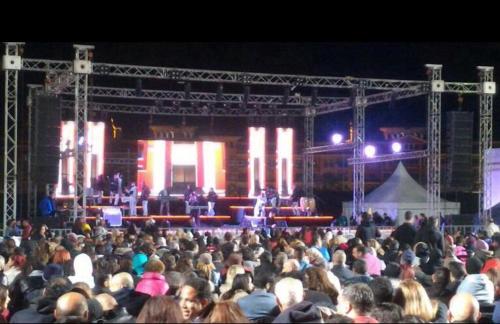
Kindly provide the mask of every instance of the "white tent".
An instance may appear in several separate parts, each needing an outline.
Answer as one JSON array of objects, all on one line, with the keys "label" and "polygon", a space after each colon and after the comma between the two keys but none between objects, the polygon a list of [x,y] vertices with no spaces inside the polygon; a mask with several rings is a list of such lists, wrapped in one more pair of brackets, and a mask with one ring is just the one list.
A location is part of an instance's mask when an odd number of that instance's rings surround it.
[{"label": "white tent", "polygon": [[[426,189],[416,182],[409,174],[403,164],[400,162],[392,175],[381,185],[365,196],[365,210],[371,209],[372,212],[377,212],[382,215],[386,213],[398,224],[402,223],[405,211],[410,211],[414,214],[427,212],[427,196]],[[441,210],[443,215],[455,215],[460,213],[460,203],[456,202],[451,202],[441,199]],[[343,202],[343,215],[348,216],[352,215],[352,201],[347,202]]]}]

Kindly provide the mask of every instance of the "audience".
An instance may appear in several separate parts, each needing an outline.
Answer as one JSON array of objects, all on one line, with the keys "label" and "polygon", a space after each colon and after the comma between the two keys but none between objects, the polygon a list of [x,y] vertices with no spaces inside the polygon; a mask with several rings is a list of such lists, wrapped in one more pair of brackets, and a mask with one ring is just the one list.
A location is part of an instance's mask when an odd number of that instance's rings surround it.
[{"label": "audience", "polygon": [[441,234],[437,229],[435,218],[419,216],[418,230],[414,227],[412,213],[406,213],[402,224],[383,240],[369,214],[365,213],[354,237],[328,229],[305,228],[300,230],[272,228],[240,231],[217,229],[203,233],[192,230],[164,230],[150,224],[146,229],[131,225],[124,232],[114,229],[108,233],[102,220],[89,230],[90,225],[81,219],[74,229],[83,234],[70,233],[62,237],[55,235],[41,223],[34,232],[28,221],[23,221],[21,245],[8,236],[18,231],[11,222],[10,234],[0,243],[0,322],[121,323],[219,322],[290,323],[325,322],[329,323],[424,322],[500,322],[500,234],[490,225],[491,232]]}]

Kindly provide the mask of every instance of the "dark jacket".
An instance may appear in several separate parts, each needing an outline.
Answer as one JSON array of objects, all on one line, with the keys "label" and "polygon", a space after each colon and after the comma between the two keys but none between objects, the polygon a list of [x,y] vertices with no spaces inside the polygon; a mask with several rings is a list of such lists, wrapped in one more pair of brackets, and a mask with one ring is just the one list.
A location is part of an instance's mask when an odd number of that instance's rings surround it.
[{"label": "dark jacket", "polygon": [[131,295],[134,290],[134,289],[127,288],[123,288],[111,294],[115,299],[119,307],[125,307],[127,304]]},{"label": "dark jacket", "polygon": [[312,303],[317,306],[321,306],[328,307],[332,309],[335,309],[335,305],[333,303],[332,299],[328,295],[323,292],[306,289],[304,295],[304,300]]},{"label": "dark jacket", "polygon": [[435,228],[429,225],[425,225],[425,226],[419,229],[416,234],[415,239],[415,243],[422,242],[426,243],[433,249],[439,249],[443,255],[444,249],[444,244],[443,235]]},{"label": "dark jacket", "polygon": [[103,323],[133,323],[135,322],[135,318],[129,314],[128,313],[124,307],[119,307],[111,311],[107,312],[103,315]]},{"label": "dark jacket", "polygon": [[263,318],[276,317],[279,313],[279,309],[276,302],[276,296],[262,289],[258,289],[246,296],[239,299],[237,302],[246,317],[252,321],[256,321]]},{"label": "dark jacket", "polygon": [[349,279],[351,279],[354,275],[354,274],[350,269],[345,266],[338,265],[334,265],[331,270],[333,274],[337,277],[342,285]]},{"label": "dark jacket", "polygon": [[374,279],[371,276],[367,275],[355,275],[355,276],[349,279],[345,282],[345,286],[352,284],[359,283],[363,283],[367,284]]},{"label": "dark jacket", "polygon": [[489,253],[482,250],[478,250],[471,258],[469,258],[466,264],[466,270],[468,274],[479,274],[484,264],[490,255]]},{"label": "dark jacket", "polygon": [[392,235],[400,244],[400,246],[405,243],[412,247],[415,242],[415,239],[417,232],[414,226],[411,224],[404,222],[406,223],[404,223],[398,227],[396,229],[392,234]]},{"label": "dark jacket", "polygon": [[56,307],[56,299],[44,298],[39,300],[38,305],[32,305],[28,308],[17,312],[11,317],[10,323],[53,323],[55,320],[53,314]]},{"label": "dark jacket", "polygon": [[360,238],[363,242],[367,242],[368,240],[377,238],[381,236],[381,235],[378,229],[375,224],[371,221],[362,221],[360,225],[358,227],[356,233],[356,237]]},{"label": "dark jacket", "polygon": [[318,323],[322,321],[322,317],[320,311],[315,305],[308,301],[304,301],[283,311],[272,323]]}]

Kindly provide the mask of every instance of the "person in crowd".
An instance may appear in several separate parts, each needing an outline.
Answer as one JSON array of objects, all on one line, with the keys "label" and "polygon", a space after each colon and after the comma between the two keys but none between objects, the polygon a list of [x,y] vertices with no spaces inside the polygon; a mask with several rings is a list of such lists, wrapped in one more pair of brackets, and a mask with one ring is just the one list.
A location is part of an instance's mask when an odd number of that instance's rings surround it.
[{"label": "person in crowd", "polygon": [[286,277],[278,281],[274,289],[274,294],[276,295],[277,303],[281,312],[274,320],[273,323],[291,323],[314,322],[318,322],[322,321],[321,312],[314,304],[308,301],[304,301],[304,289],[301,281],[290,277]]},{"label": "person in crowd", "polygon": [[207,323],[251,323],[248,319],[244,314],[238,305],[234,301],[227,300],[216,303],[204,322]]},{"label": "person in crowd", "polygon": [[372,291],[374,296],[374,302],[377,306],[383,303],[391,303],[393,298],[394,289],[392,284],[390,280],[386,277],[377,277],[370,281],[368,284]]},{"label": "person in crowd", "polygon": [[74,261],[74,265],[73,267],[75,272],[75,276],[70,276],[68,277],[71,282],[74,283],[82,282],[85,283],[92,289],[94,288],[95,284],[93,273],[93,266],[91,258],[85,253],[81,253],[75,257]]},{"label": "person in crowd", "polygon": [[329,280],[327,270],[321,268],[315,267],[311,267],[305,270],[304,278],[304,282],[305,292],[304,299],[313,303],[317,305],[324,305],[333,309],[337,303],[337,299],[339,293],[335,285]]},{"label": "person in crowd", "polygon": [[469,274],[476,274],[480,273],[487,259],[494,255],[489,249],[489,245],[483,240],[480,239],[475,242],[475,251],[473,257],[469,258],[466,264],[466,269]]},{"label": "person in crowd", "polygon": [[263,269],[256,269],[253,282],[254,286],[254,290],[248,295],[238,299],[237,303],[247,318],[252,321],[272,321],[279,313],[275,295],[269,292],[270,287],[273,280],[272,273],[267,272]]},{"label": "person in crowd", "polygon": [[10,301],[8,287],[1,284],[0,285],[0,322],[8,323],[9,315],[9,310],[8,306]]},{"label": "person in crowd", "polygon": [[364,283],[355,283],[344,288],[339,297],[337,309],[338,313],[345,315],[353,319],[353,323],[379,323],[376,319],[371,316],[372,310],[374,306],[373,302],[374,298],[372,290]]},{"label": "person in crowd", "polygon": [[184,321],[181,310],[178,304],[171,297],[167,296],[155,296],[147,300],[137,318],[135,323],[180,323]]},{"label": "person in crowd", "polygon": [[457,293],[450,301],[450,305],[449,310],[448,319],[450,323],[478,323],[481,316],[479,303],[471,294],[463,293]]},{"label": "person in crowd", "polygon": [[403,309],[398,305],[394,303],[390,302],[384,302],[376,305],[373,309],[372,315],[374,319],[381,323],[397,323],[403,319]]},{"label": "person in crowd", "polygon": [[188,279],[180,290],[179,299],[179,305],[181,309],[181,313],[185,321],[202,321],[206,318],[213,307],[213,303],[211,289],[208,281],[197,277]]},{"label": "person in crowd", "polygon": [[378,229],[374,223],[370,214],[366,212],[365,211],[362,215],[362,219],[360,224],[357,229],[356,233],[356,237],[361,239],[364,243],[371,239],[379,238],[381,235],[380,231]]},{"label": "person in crowd", "polygon": [[489,305],[494,302],[495,290],[494,284],[490,280],[486,274],[469,274],[464,278],[460,284],[457,289],[457,293],[468,293],[474,296],[480,305]]},{"label": "person in crowd", "polygon": [[73,292],[70,292],[65,294],[58,298],[55,311],[54,312],[54,317],[57,323],[74,322],[79,322],[84,323],[89,320],[89,309],[87,299],[81,294]]},{"label": "person in crowd", "polygon": [[346,261],[346,255],[344,251],[339,249],[340,250],[335,251],[333,255],[333,265],[331,270],[333,273],[339,280],[342,285],[345,284],[346,281],[350,279],[354,276],[353,272],[347,267],[345,263]]},{"label": "person in crowd", "polygon": [[437,225],[437,218],[433,217],[429,217],[426,222],[417,232],[415,238],[415,242],[423,242],[427,243],[430,247],[430,249],[434,250],[440,253],[440,257],[444,255],[444,243],[443,234],[438,230]]},{"label": "person in crowd", "polygon": [[57,277],[52,279],[48,282],[41,298],[36,303],[31,305],[27,308],[19,311],[11,315],[10,323],[51,323],[55,321],[54,314],[58,298],[72,289],[72,284],[67,278]]},{"label": "person in crowd", "polygon": [[356,283],[368,283],[374,279],[367,273],[367,265],[365,260],[361,259],[358,260],[356,260],[353,264],[353,272],[354,276],[351,278],[345,281],[345,286],[347,286]]},{"label": "person in crowd", "polygon": [[411,247],[412,247],[415,242],[416,230],[413,224],[413,216],[410,210],[404,213],[404,223],[397,227],[395,231],[390,235],[393,237],[401,244],[406,244]]},{"label": "person in crowd", "polygon": [[485,228],[487,236],[491,238],[495,233],[500,232],[500,228],[495,223],[494,219],[490,216],[489,218],[488,216],[487,223],[486,228]]},{"label": "person in crowd", "polygon": [[368,248],[361,244],[354,247],[352,251],[352,255],[355,260],[363,260],[366,262],[367,272],[370,275],[381,276],[381,264],[379,259],[373,254],[369,253]]},{"label": "person in crowd", "polygon": [[153,297],[166,294],[169,288],[168,284],[165,280],[163,273],[165,269],[164,265],[160,260],[150,259],[146,264],[144,268],[145,271],[137,285],[135,290],[142,293],[147,294]]},{"label": "person in crowd", "polygon": [[234,277],[231,288],[228,291],[221,295],[221,300],[230,300],[236,302],[241,298],[249,295],[253,289],[252,279],[249,273],[245,273],[241,274],[238,274]]},{"label": "person in crowd", "polygon": [[10,219],[7,223],[7,227],[4,236],[4,238],[10,238],[15,236],[18,237],[22,235],[22,230],[18,227],[17,222],[15,219]]}]

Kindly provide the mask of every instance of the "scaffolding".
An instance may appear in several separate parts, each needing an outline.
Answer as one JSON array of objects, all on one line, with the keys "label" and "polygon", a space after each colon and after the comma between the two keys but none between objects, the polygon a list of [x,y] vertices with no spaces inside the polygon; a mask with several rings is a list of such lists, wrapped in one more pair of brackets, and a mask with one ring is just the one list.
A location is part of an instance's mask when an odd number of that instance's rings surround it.
[{"label": "scaffolding", "polygon": [[[343,150],[353,150],[353,158],[348,161],[353,167],[353,203],[356,214],[364,210],[364,164],[401,158],[427,158],[428,215],[439,215],[440,182],[441,120],[441,93],[479,94],[480,110],[480,196],[480,213],[484,218],[490,212],[482,207],[489,198],[490,181],[486,180],[483,188],[484,154],[491,147],[493,96],[496,92],[492,67],[478,67],[480,78],[479,83],[447,82],[441,79],[441,65],[427,65],[429,80],[404,80],[256,73],[128,65],[92,62],[93,46],[75,45],[75,58],[71,61],[30,58],[22,58],[20,49],[25,43],[6,43],[3,67],[5,77],[4,174],[3,179],[4,189],[3,202],[4,214],[3,225],[9,219],[16,218],[17,166],[17,129],[18,71],[45,73],[47,81],[44,90],[64,97],[73,96],[62,101],[62,109],[74,109],[76,134],[75,143],[81,143],[82,149],[76,144],[74,153],[77,157],[73,216],[85,214],[84,164],[87,139],[85,123],[89,111],[158,115],[253,117],[304,117],[303,184],[308,197],[313,197],[314,167],[313,153]],[[428,95],[428,148],[422,152],[408,152],[398,156],[378,157],[374,160],[363,158],[365,135],[365,109],[371,105],[423,95]],[[187,83],[215,83],[220,90],[223,84],[239,85],[246,87],[253,85],[264,85],[271,89],[284,89],[306,88],[315,91],[319,89],[343,89],[351,92],[351,97],[315,96],[306,97],[260,94],[225,94],[218,90],[213,92],[199,92],[143,89],[138,93],[135,89],[88,86],[89,78],[98,76],[144,79],[161,79]],[[314,147],[314,118],[318,116],[353,109],[354,131],[354,141],[350,145]],[[129,100],[139,99],[154,104],[130,104],[105,102],[100,99]],[[367,95],[366,91],[383,91]],[[88,104],[88,96],[92,96],[93,102]],[[31,112],[31,101],[28,106]]]}]

